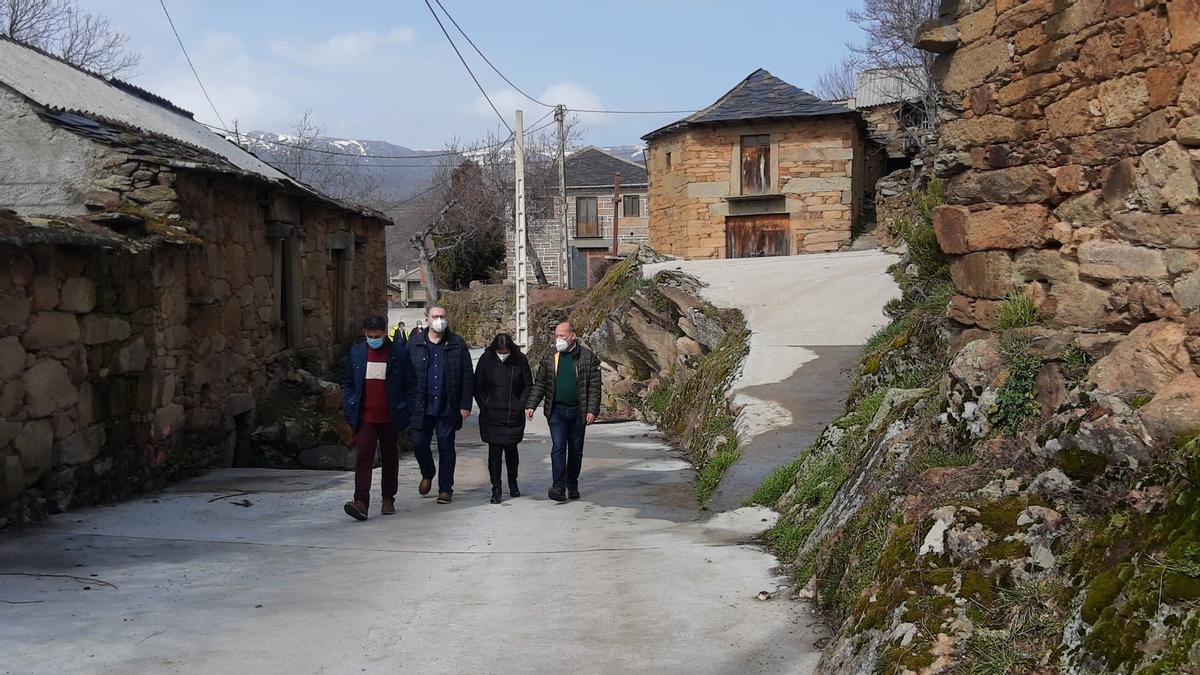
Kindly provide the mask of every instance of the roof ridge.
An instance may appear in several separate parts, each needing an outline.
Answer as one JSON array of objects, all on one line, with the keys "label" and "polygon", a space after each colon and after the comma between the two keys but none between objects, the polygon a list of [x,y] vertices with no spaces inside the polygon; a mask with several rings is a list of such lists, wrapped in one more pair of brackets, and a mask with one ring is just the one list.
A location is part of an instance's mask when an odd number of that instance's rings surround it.
[{"label": "roof ridge", "polygon": [[[641,170],[646,170],[645,164],[640,164],[631,160],[626,159],[608,151],[603,148],[593,145],[589,145],[575,151],[571,156],[574,156],[589,150],[593,150],[619,161],[630,165]],[[643,154],[645,150],[643,147]]]}]

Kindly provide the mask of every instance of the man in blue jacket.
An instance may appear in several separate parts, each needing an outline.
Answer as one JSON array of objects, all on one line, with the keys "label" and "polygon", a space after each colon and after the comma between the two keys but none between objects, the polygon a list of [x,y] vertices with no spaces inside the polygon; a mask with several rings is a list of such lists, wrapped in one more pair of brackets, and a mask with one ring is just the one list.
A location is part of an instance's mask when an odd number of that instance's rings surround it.
[{"label": "man in blue jacket", "polygon": [[[456,432],[471,414],[473,390],[473,371],[470,353],[463,338],[449,330],[447,310],[438,304],[427,308],[428,330],[411,333],[408,347],[415,376],[415,394],[413,399],[411,440],[414,454],[420,466],[422,477],[419,487],[419,494],[429,494],[434,476],[438,477],[439,492],[436,503],[447,504],[452,500],[456,454],[454,443]],[[437,440],[440,470],[433,460],[431,444],[434,435]]]},{"label": "man in blue jacket", "polygon": [[381,494],[382,498],[381,515],[395,514],[394,498],[398,488],[398,435],[409,426],[415,380],[409,355],[403,344],[387,340],[386,319],[381,316],[370,316],[363,323],[365,341],[351,347],[342,384],[344,417],[355,433],[356,459],[354,499],[344,505],[345,513],[362,522],[367,519],[371,482],[377,446],[382,460]]}]

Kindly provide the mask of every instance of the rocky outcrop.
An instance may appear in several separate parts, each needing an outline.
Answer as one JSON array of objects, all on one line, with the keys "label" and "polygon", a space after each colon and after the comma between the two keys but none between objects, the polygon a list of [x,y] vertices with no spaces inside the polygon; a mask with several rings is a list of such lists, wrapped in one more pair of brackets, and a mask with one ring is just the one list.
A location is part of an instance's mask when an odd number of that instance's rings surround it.
[{"label": "rocky outcrop", "polygon": [[650,278],[643,278],[642,266],[667,259],[644,247],[610,269],[604,278],[577,303],[569,315],[585,343],[601,357],[604,396],[602,419],[641,419],[661,427],[702,469],[716,454],[737,452],[728,392],[748,350],[746,327],[739,311],[716,308],[699,297],[700,281],[676,271],[662,271]]}]

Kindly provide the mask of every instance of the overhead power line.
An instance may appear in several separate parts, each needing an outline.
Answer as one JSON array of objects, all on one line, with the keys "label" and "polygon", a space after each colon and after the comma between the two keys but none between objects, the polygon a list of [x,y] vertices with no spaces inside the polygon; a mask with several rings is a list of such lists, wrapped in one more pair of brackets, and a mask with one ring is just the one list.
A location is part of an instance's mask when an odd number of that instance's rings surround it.
[{"label": "overhead power line", "polygon": [[440,17],[429,2],[429,0],[425,0],[425,4],[441,29],[443,33],[466,70],[489,105],[510,133],[515,133],[505,117],[499,111],[495,104],[491,99],[473,72],[443,24]]},{"label": "overhead power line", "polygon": [[458,31],[476,52],[491,68],[491,69],[516,91],[530,101],[538,105],[549,108],[554,108],[555,105],[546,103],[539,100],[527,93],[506,76],[482,51],[471,39],[459,25],[452,15],[446,9],[440,0],[435,0],[438,6]]},{"label": "overhead power line", "polygon": [[186,60],[202,92],[221,125],[221,129],[228,132],[227,126],[208,93],[184,45],[165,4],[165,0],[160,0],[160,4],[177,41]]}]

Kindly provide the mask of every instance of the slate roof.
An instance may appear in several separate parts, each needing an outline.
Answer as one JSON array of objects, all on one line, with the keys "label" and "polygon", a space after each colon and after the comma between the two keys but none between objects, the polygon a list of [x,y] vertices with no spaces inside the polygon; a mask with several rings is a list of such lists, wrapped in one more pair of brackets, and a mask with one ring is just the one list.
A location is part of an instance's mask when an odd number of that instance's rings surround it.
[{"label": "slate roof", "polygon": [[831,116],[852,114],[851,110],[843,105],[823,100],[774,76],[764,69],[759,68],[711,105],[687,117],[650,132],[641,138],[647,141],[692,125],[739,121]]},{"label": "slate roof", "polygon": [[648,174],[643,165],[620,158],[593,146],[588,146],[567,157],[565,168],[566,187],[570,188],[589,187],[605,187],[614,185],[614,173],[620,173],[622,186],[648,186]]},{"label": "slate roof", "polygon": [[378,218],[384,218],[381,214],[338,200],[292,178],[192,118],[192,114],[160,97],[128,83],[103,77],[79,68],[43,51],[0,35],[0,85],[18,94],[31,104],[43,120],[105,144],[120,147],[135,155],[151,157],[182,168],[197,168],[246,176],[303,192],[339,208]]}]

